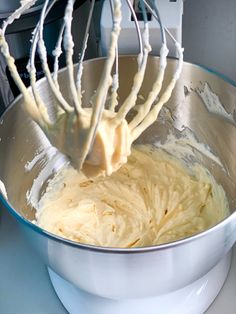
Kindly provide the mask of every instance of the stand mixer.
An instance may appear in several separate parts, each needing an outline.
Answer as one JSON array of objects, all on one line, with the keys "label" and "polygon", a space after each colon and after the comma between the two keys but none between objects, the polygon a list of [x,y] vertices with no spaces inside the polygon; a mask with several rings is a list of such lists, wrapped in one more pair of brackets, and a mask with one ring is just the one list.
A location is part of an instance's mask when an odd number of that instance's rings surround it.
[{"label": "stand mixer", "polygon": [[[186,280],[188,283],[175,289],[172,287],[171,292],[165,293],[157,293],[157,296],[148,297],[143,292],[144,297],[140,295],[133,296],[121,297],[123,292],[120,289],[120,296],[114,297],[106,297],[99,292],[95,296],[96,284],[96,276],[94,280],[95,290],[92,292],[84,288],[80,289],[77,285],[73,285],[69,279],[65,276],[60,276],[60,266],[54,267],[49,263],[53,263],[50,258],[52,252],[49,245],[47,248],[49,256],[47,259],[47,263],[51,280],[56,292],[69,313],[94,314],[106,314],[111,313],[118,314],[122,313],[137,314],[142,314],[147,312],[151,314],[162,313],[167,313],[171,314],[180,313],[189,313],[194,314],[202,313],[207,309],[218,293],[222,286],[225,280],[229,270],[231,257],[229,251],[232,244],[235,240],[231,240],[229,244],[222,254],[220,261],[216,260],[211,262],[210,269],[204,270],[192,277],[196,279],[190,282]],[[111,15],[108,17],[106,13],[108,1],[105,1],[103,10],[101,23],[102,27],[102,41],[101,45],[103,55],[107,50],[107,44],[105,30],[107,31],[107,27],[104,18],[108,24],[112,26]],[[176,15],[181,17],[182,11],[182,2],[178,1],[172,5],[179,5]],[[167,78],[171,80],[172,72],[177,64],[173,63]],[[65,79],[65,72],[59,72],[58,79],[61,83],[62,77]],[[160,11],[160,16],[168,16],[168,11]],[[115,280],[113,285],[110,286],[111,291],[117,290]],[[178,34],[180,41],[181,37],[180,29],[176,25],[177,29],[176,34]],[[117,85],[113,84],[113,91],[115,94]],[[33,230],[27,231],[27,226],[23,226],[28,234]],[[132,27],[131,32],[136,32],[136,27]],[[153,276],[152,281],[158,280],[158,277]],[[203,73],[204,79],[215,80],[210,77],[205,78]],[[172,55],[174,56],[176,52],[172,49]],[[134,61],[129,60],[128,64],[134,63]],[[81,69],[82,63],[79,63],[79,69]],[[185,75],[186,75],[188,66],[186,65]],[[92,136],[90,143],[95,139]],[[165,7],[163,0],[162,2],[163,8]],[[138,41],[135,50],[139,46]],[[125,77],[123,69],[123,73],[121,77]],[[84,85],[80,85],[82,90]],[[9,208],[9,203],[5,205]],[[10,211],[15,211],[10,207]],[[120,254],[116,251],[115,255]],[[177,24],[181,27],[181,23]],[[86,47],[86,39],[84,45]],[[197,70],[194,67],[193,71]],[[40,249],[43,250],[43,245]],[[142,280],[139,284],[142,285]],[[176,20],[181,21],[181,19]]]}]

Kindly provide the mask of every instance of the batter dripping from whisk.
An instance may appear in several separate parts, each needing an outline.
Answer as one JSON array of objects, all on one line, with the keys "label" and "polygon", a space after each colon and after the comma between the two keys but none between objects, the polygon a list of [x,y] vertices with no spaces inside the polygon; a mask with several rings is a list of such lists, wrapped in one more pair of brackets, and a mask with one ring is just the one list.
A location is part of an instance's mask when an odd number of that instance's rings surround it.
[{"label": "batter dripping from whisk", "polygon": [[[181,72],[183,60],[182,47],[175,41],[179,57],[179,63],[171,81],[163,94],[159,96],[164,76],[168,51],[166,44],[165,33],[158,15],[146,2],[147,5],[159,22],[162,29],[163,42],[160,54],[160,60],[159,71],[152,89],[149,94],[145,103],[139,107],[137,114],[132,121],[128,124],[126,117],[129,112],[136,104],[137,96],[143,81],[149,52],[150,52],[148,23],[145,18],[143,35],[140,39],[140,53],[138,57],[138,70],[134,78],[133,85],[129,95],[116,112],[117,105],[118,73],[112,78],[111,74],[117,51],[121,20],[121,0],[114,0],[112,8],[113,14],[113,27],[108,55],[97,90],[92,100],[92,109],[82,107],[81,79],[83,70],[82,59],[80,60],[76,83],[74,79],[74,71],[72,59],[74,42],[71,33],[71,26],[74,0],[68,0],[63,25],[60,32],[57,45],[54,51],[55,58],[54,75],[50,74],[47,62],[47,53],[43,38],[43,23],[47,14],[53,6],[55,1],[46,0],[42,12],[40,21],[33,33],[31,53],[28,69],[30,75],[33,97],[22,82],[14,64],[14,60],[10,55],[7,43],[5,39],[5,32],[7,27],[26,10],[37,2],[34,0],[22,0],[20,8],[4,22],[0,35],[1,50],[5,57],[12,75],[23,95],[25,109],[40,126],[52,144],[69,157],[74,167],[85,172],[88,176],[95,176],[102,173],[108,175],[115,171],[127,162],[127,158],[131,152],[131,145],[156,119],[161,108],[169,99]],[[56,109],[57,115],[54,120],[50,118],[45,105],[36,88],[36,71],[34,61],[37,46],[45,75],[57,101]],[[58,62],[61,52],[62,37],[64,41],[70,89],[72,97],[72,104],[68,103],[61,93],[57,78]],[[107,96],[110,87],[112,87],[112,100],[108,109],[104,109]],[[132,6],[129,0],[127,2],[132,10]],[[87,45],[85,40],[84,50]]]}]

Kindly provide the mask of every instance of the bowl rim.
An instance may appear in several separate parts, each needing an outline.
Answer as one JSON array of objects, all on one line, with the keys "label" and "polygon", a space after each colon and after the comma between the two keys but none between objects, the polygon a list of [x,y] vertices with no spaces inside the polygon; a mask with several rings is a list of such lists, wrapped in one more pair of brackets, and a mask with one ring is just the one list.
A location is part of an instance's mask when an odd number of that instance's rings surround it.
[{"label": "bowl rim", "polygon": [[[194,235],[178,240],[167,243],[157,245],[141,247],[129,248],[104,247],[81,243],[64,238],[52,233],[45,230],[24,217],[19,213],[3,195],[0,190],[0,201],[4,206],[17,221],[23,224],[24,227],[27,227],[34,231],[38,234],[49,239],[75,248],[96,252],[118,254],[127,254],[146,253],[156,251],[161,251],[182,245],[190,243],[206,236],[210,233],[214,232],[218,229],[223,228],[234,219],[236,220],[236,210],[215,225],[208,229]],[[187,62],[184,61],[184,64],[188,64],[198,68],[216,76],[232,86],[236,88],[236,82],[229,78],[223,74],[205,66],[204,65]],[[4,119],[4,117],[11,108],[23,97],[21,94],[15,98],[13,102],[11,103],[0,117],[0,119]],[[100,57],[87,60],[83,63],[88,63],[97,61],[105,59],[105,57]],[[122,55],[120,58],[135,57],[135,55]],[[61,69],[60,68],[59,73],[65,71],[67,67],[65,67]],[[45,76],[37,82],[38,84],[44,80],[46,80]],[[154,58],[159,59],[159,57],[155,56],[148,56]],[[176,58],[169,57],[173,62]]]}]

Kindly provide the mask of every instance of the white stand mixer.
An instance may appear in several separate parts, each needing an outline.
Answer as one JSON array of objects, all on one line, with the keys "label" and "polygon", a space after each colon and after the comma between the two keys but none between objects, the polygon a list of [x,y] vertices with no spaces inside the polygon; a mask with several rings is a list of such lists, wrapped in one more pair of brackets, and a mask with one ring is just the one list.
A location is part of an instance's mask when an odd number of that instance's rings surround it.
[{"label": "white stand mixer", "polygon": [[64,306],[70,314],[142,314],[146,313],[151,314],[201,314],[205,312],[214,300],[220,291],[227,277],[230,268],[231,260],[231,252],[226,257],[207,274],[198,280],[182,289],[175,291],[171,293],[151,298],[141,299],[131,299],[115,300],[102,298],[78,289],[71,284],[60,277],[56,273],[49,269],[48,270],[52,284],[59,298]]},{"label": "white stand mixer", "polygon": [[[156,297],[141,299],[127,299],[115,300],[103,298],[90,294],[76,288],[49,269],[49,275],[55,290],[68,312],[72,314],[107,314],[111,313],[116,314],[142,314],[146,313],[155,314],[201,314],[208,308],[215,298],[223,285],[229,271],[231,259],[231,254],[227,254],[212,270],[196,281],[182,289],[164,295],[160,295]],[[183,4],[181,0],[171,1],[162,0],[158,4],[162,16],[166,17],[165,24],[169,28],[180,43],[181,41],[181,26],[182,8]],[[119,48],[121,53],[137,53],[137,48],[133,43],[137,42],[134,38],[135,26],[128,19],[123,19],[128,21],[126,25],[122,25],[123,33],[120,38]],[[108,47],[107,35],[111,30],[112,23],[111,18],[111,14],[109,15],[107,6],[109,1],[104,1],[101,23],[102,27],[101,45],[103,54],[105,54]],[[155,42],[151,42],[154,52],[160,49],[161,40],[157,38]],[[171,55],[175,57],[174,44],[169,44]],[[125,5],[123,7],[123,15],[127,14]],[[152,24],[150,21],[150,30],[152,30]],[[159,26],[155,22],[155,29]],[[176,6],[172,11],[172,6]]]}]

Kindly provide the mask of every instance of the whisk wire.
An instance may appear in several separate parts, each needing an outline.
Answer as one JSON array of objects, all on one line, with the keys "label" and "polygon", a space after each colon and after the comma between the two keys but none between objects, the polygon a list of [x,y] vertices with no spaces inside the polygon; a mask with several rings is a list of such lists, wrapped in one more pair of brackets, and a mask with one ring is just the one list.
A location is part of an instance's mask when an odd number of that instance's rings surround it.
[{"label": "whisk wire", "polygon": [[83,152],[81,157],[79,161],[79,167],[83,167],[82,166],[91,149],[93,141],[94,141],[97,129],[101,119],[103,110],[105,107],[105,102],[107,97],[108,91],[112,83],[111,71],[115,60],[116,51],[117,43],[119,36],[121,28],[121,22],[122,18],[120,13],[121,9],[121,4],[119,0],[114,0],[114,13],[115,11],[113,22],[113,28],[111,33],[110,48],[108,52],[108,57],[105,62],[105,64],[94,99],[93,109],[90,123],[90,127],[85,143],[86,143],[83,148]]},{"label": "whisk wire", "polygon": [[79,56],[78,69],[77,73],[77,77],[76,84],[78,101],[81,107],[82,105],[82,97],[81,82],[83,71],[83,63],[87,46],[88,41],[89,37],[89,32],[91,25],[93,13],[95,5],[95,0],[92,0],[90,6],[90,8],[87,22],[86,26],[85,33],[83,40],[81,52]]},{"label": "whisk wire", "polygon": [[3,21],[3,24],[1,28],[3,36],[4,35],[5,35],[6,30],[8,26],[14,22],[15,20],[20,18],[22,14],[23,13],[27,10],[28,10],[35,5],[35,3],[39,0],[30,0],[26,1],[20,1],[20,6],[10,15]]},{"label": "whisk wire", "polygon": [[[24,11],[29,9],[35,4],[37,0],[31,0],[33,1],[21,2],[19,8],[11,15],[5,20],[4,20],[0,30],[0,43],[1,51],[6,60],[6,62],[11,73],[14,78],[16,84],[22,93],[25,100],[29,100],[31,98],[28,90],[24,84],[18,72],[16,67],[14,58],[11,55],[9,50],[9,46],[6,40],[5,35],[6,30],[9,25],[11,24],[22,15]],[[38,109],[35,102],[33,100],[29,106],[29,102],[26,102],[25,106],[27,111],[28,111],[31,116],[37,123],[42,124],[41,121],[41,114]]]},{"label": "whisk wire", "polygon": [[[128,113],[135,105],[137,100],[138,94],[143,82],[149,53],[151,51],[151,47],[149,43],[149,28],[146,14],[144,6],[143,8],[142,6],[144,18],[144,29],[141,38],[143,50],[142,54],[140,53],[137,58],[139,66],[138,70],[134,77],[133,82],[133,84],[130,93],[125,100],[121,106],[119,110],[115,119],[115,122],[118,126],[124,118],[125,118]],[[135,24],[138,28],[140,32],[140,29],[139,24],[137,25]],[[133,7],[132,7],[132,11],[135,14]],[[131,3],[129,4],[132,6]]]},{"label": "whisk wire", "polygon": [[66,20],[65,25],[64,48],[66,52],[66,59],[67,71],[69,80],[69,84],[74,107],[75,111],[78,116],[83,113],[83,110],[79,101],[77,91],[76,84],[74,78],[74,66],[73,61],[74,47],[74,43],[72,35],[72,29],[73,9],[75,1],[76,0],[68,0],[68,2],[65,11],[65,15],[64,20]]},{"label": "whisk wire", "polygon": [[38,106],[42,107],[43,106],[41,98],[35,86],[36,82],[36,74],[35,61],[36,51],[38,48],[38,51],[44,73],[48,81],[49,85],[53,92],[58,102],[58,105],[66,112],[71,112],[73,109],[66,101],[60,91],[59,86],[53,79],[53,75],[50,71],[47,60],[47,53],[45,44],[43,38],[43,29],[44,21],[47,16],[57,1],[58,0],[53,0],[50,4],[49,1],[45,1],[43,8],[41,12],[40,19],[33,33],[32,42],[30,53],[30,56],[27,68],[30,77],[31,85],[35,100]]},{"label": "whisk wire", "polygon": [[[117,93],[119,86],[119,63],[118,58],[119,60],[118,53],[118,42],[117,42],[116,46],[115,67],[115,72],[113,76],[112,82],[111,93],[111,97],[107,109],[112,111],[114,112],[118,104],[118,91]],[[112,18],[112,23],[114,23],[114,13],[113,0],[109,0]]]},{"label": "whisk wire", "polygon": [[55,48],[52,53],[54,57],[53,76],[53,80],[58,89],[59,87],[58,79],[59,63],[59,59],[60,57],[63,53],[62,46],[63,36],[65,28],[65,21],[63,21],[63,22],[60,29],[57,41]]},{"label": "whisk wire", "polygon": [[135,27],[137,32],[139,48],[139,56],[138,61],[139,67],[141,67],[141,63],[143,59],[143,42],[142,37],[138,20],[132,4],[131,4],[130,0],[126,0],[128,6],[131,12],[132,17],[133,16]]}]

